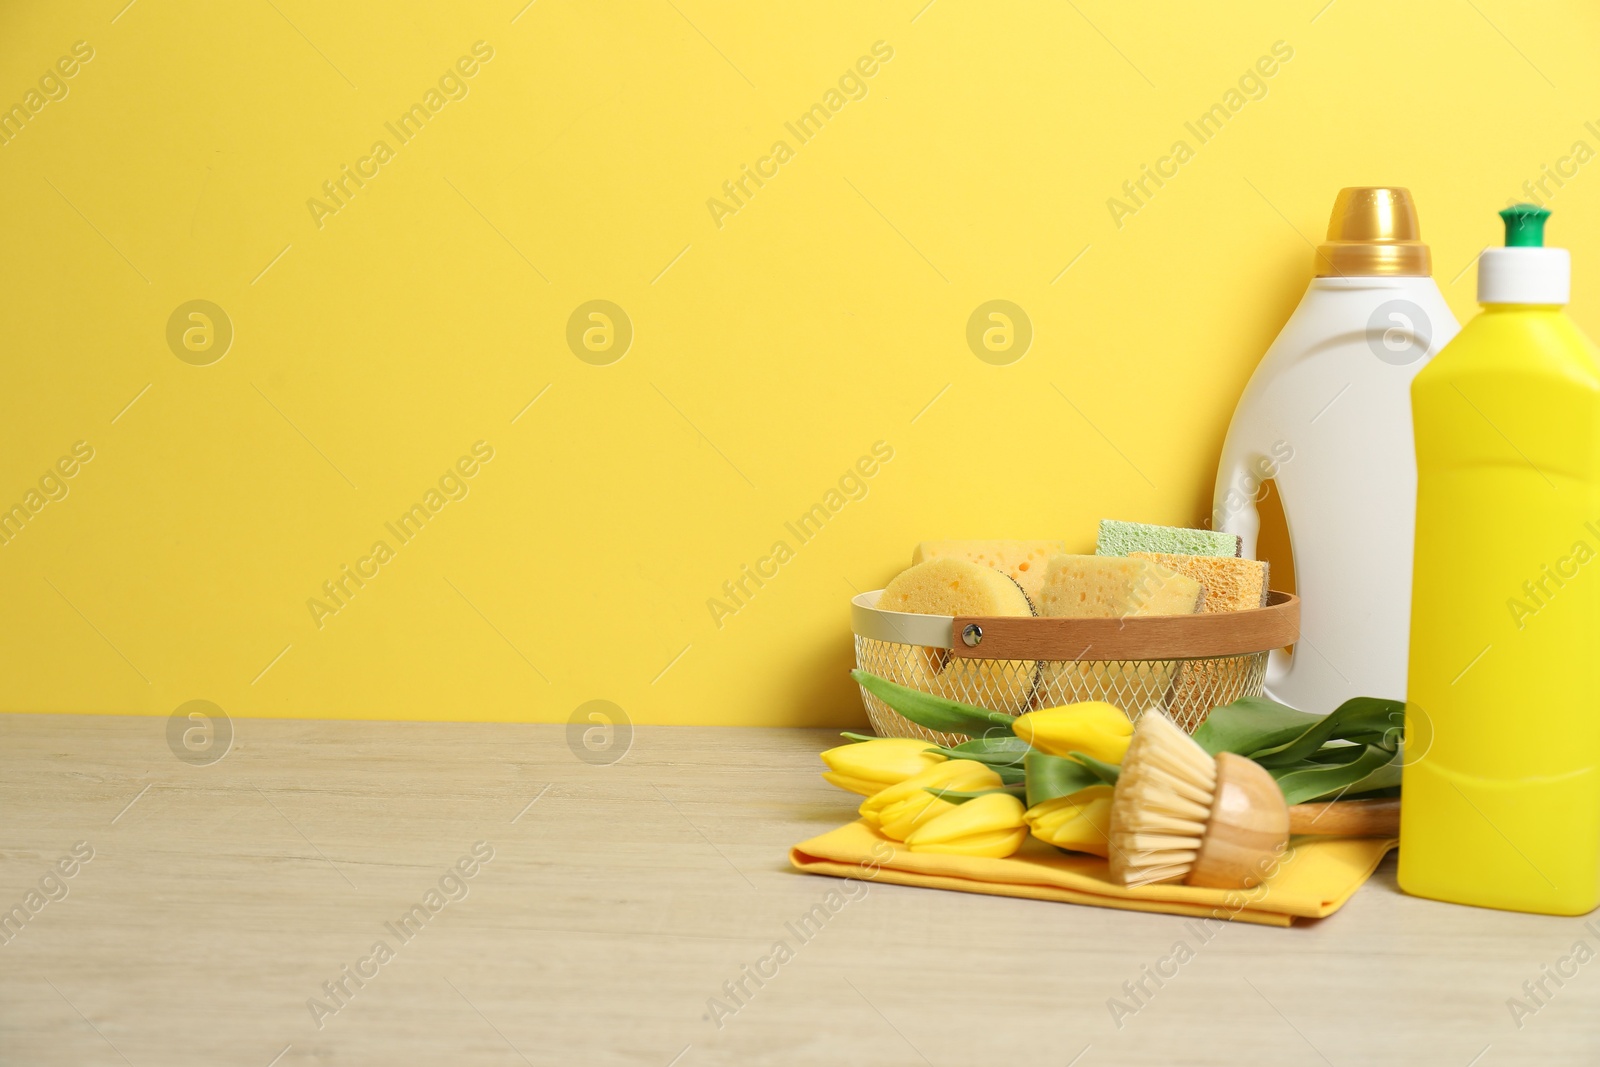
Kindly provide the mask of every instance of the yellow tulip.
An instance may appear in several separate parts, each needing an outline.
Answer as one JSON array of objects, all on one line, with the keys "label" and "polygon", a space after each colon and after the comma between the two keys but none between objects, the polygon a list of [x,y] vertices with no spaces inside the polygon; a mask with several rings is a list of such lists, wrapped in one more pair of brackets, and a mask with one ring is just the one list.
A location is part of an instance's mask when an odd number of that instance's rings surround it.
[{"label": "yellow tulip", "polygon": [[896,784],[946,759],[929,742],[910,738],[878,738],[835,747],[821,753],[821,758],[829,769],[822,774],[826,781],[842,789],[869,797],[890,785]]},{"label": "yellow tulip", "polygon": [[1090,701],[1029,712],[1017,718],[1013,727],[1016,734],[1038,751],[1051,755],[1065,757],[1076,751],[1111,764],[1121,764],[1131,739],[1134,725],[1123,711],[1106,702]]},{"label": "yellow tulip", "polygon": [[999,787],[1002,783],[998,774],[981,762],[957,759],[935,765],[895,785],[889,786],[861,803],[859,812],[863,820],[893,840],[902,841],[918,827],[958,805],[927,790],[975,791]]},{"label": "yellow tulip", "polygon": [[1009,856],[1020,848],[1027,835],[1023,802],[1010,793],[990,793],[963,803],[923,824],[907,837],[905,843],[912,852],[939,853],[998,858]]},{"label": "yellow tulip", "polygon": [[1043,841],[1061,848],[1107,857],[1114,787],[1102,784],[1088,787],[1070,795],[1045,801],[1028,809],[1024,817],[1033,835]]}]

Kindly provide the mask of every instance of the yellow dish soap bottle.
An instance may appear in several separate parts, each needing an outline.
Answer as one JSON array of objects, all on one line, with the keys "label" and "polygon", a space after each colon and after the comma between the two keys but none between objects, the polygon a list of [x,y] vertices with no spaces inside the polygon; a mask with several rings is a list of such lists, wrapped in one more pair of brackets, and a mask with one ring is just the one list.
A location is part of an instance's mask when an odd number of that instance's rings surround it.
[{"label": "yellow dish soap bottle", "polygon": [[1546,209],[1519,204],[1503,211],[1506,247],[1486,249],[1478,264],[1478,299],[1484,309],[1415,377],[1412,388],[1418,480],[1399,881],[1410,894],[1465,904],[1559,915],[1584,914],[1600,904],[1600,562],[1600,405],[1600,352],[1565,315],[1571,266],[1567,250],[1542,247]]}]

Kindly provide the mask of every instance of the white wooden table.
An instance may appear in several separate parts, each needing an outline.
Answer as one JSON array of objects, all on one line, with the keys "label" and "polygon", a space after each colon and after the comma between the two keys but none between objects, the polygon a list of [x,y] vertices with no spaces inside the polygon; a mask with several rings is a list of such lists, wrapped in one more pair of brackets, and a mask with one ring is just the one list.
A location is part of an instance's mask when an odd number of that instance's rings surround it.
[{"label": "white wooden table", "polygon": [[[625,758],[606,766],[580,761],[560,726],[237,721],[232,751],[208,767],[182,763],[168,746],[166,719],[0,715],[0,910],[24,907],[0,940],[0,1063],[146,1065],[450,1064],[475,1065],[990,1064],[1591,1064],[1600,1061],[1600,963],[1569,958],[1576,941],[1600,955],[1600,936],[1582,921],[1449,907],[1399,894],[1390,860],[1337,916],[1285,930],[1232,924],[1117,1027],[1107,1003],[1188,935],[1177,918],[872,884],[805,942],[788,927],[840,883],[791,871],[787,847],[852,817],[853,800],[822,783],[815,753],[834,740],[827,731],[640,727]],[[793,955],[760,984],[745,976],[782,939]],[[1517,1021],[1508,1002],[1542,979],[1551,995]],[[1543,968],[1566,970],[1559,987]],[[744,980],[738,1002],[724,986]]]}]

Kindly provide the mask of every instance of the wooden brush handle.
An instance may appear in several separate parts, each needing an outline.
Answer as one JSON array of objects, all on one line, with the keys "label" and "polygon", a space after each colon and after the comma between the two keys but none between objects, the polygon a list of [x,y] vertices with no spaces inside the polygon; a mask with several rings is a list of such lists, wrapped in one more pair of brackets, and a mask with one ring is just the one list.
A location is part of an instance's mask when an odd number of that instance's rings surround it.
[{"label": "wooden brush handle", "polygon": [[1343,801],[1301,804],[1289,807],[1290,833],[1332,836],[1396,836],[1399,830],[1400,798],[1386,798],[1373,800]]}]

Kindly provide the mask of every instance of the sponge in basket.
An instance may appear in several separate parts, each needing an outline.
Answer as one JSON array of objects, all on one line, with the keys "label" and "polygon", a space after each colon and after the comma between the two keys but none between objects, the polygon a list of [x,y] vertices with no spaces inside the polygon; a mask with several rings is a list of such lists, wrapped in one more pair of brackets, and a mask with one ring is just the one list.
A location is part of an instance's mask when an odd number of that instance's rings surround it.
[{"label": "sponge in basket", "polygon": [[1051,558],[1038,601],[1043,615],[1059,617],[1119,617],[1131,615],[1191,614],[1201,609],[1205,594],[1199,581],[1156,562],[1117,556],[1059,555]]},{"label": "sponge in basket", "polygon": [[1014,579],[989,567],[965,560],[939,559],[915,564],[895,577],[884,589],[876,605],[878,609],[918,614],[1000,616],[1032,616],[1035,612],[1031,600]]},{"label": "sponge in basket", "polygon": [[961,559],[987,566],[1006,574],[1015,580],[1030,597],[1036,597],[1042,585],[1049,557],[1066,552],[1065,542],[1058,540],[943,540],[920,542],[914,550],[911,563],[916,564],[935,559]]},{"label": "sponge in basket", "polygon": [[[1045,616],[1092,617],[1120,617],[1133,615],[1193,614],[1204,604],[1204,591],[1197,580],[1150,561],[1114,557],[1061,555],[1051,559],[1039,604]],[[1107,661],[1047,662],[1041,672],[1039,704],[1048,705],[1098,700],[1113,704],[1133,717],[1152,707],[1166,707],[1176,668],[1174,661]]]},{"label": "sponge in basket", "polygon": [[1228,612],[1259,608],[1266,604],[1268,593],[1268,563],[1261,561],[1230,557],[1215,557],[1149,552],[1130,552],[1128,558],[1151,562],[1197,580],[1206,592],[1201,610],[1208,612]]},{"label": "sponge in basket", "polygon": [[1242,540],[1239,536],[1211,530],[1186,529],[1112,520],[1101,520],[1095,553],[1102,556],[1125,556],[1135,552],[1148,552],[1188,555],[1242,557]]},{"label": "sponge in basket", "polygon": [[[1259,608],[1265,605],[1268,595],[1268,564],[1264,561],[1225,557],[1211,557],[1135,552],[1129,558],[1146,560],[1172,569],[1200,581],[1205,590],[1203,610],[1207,612],[1229,612]],[[1170,717],[1187,732],[1193,732],[1215,706],[1232,698],[1238,691],[1240,661],[1228,659],[1197,659],[1183,662],[1174,681],[1170,709]]]},{"label": "sponge in basket", "polygon": [[[936,615],[1015,616],[1024,617],[1036,614],[1033,603],[1015,580],[995,569],[966,560],[938,559],[916,564],[893,579],[881,594],[876,606],[883,610]],[[1010,714],[1018,714],[1029,706],[1037,683],[1038,667],[1037,661],[980,660],[950,657],[932,676],[928,690],[942,696]]]}]

